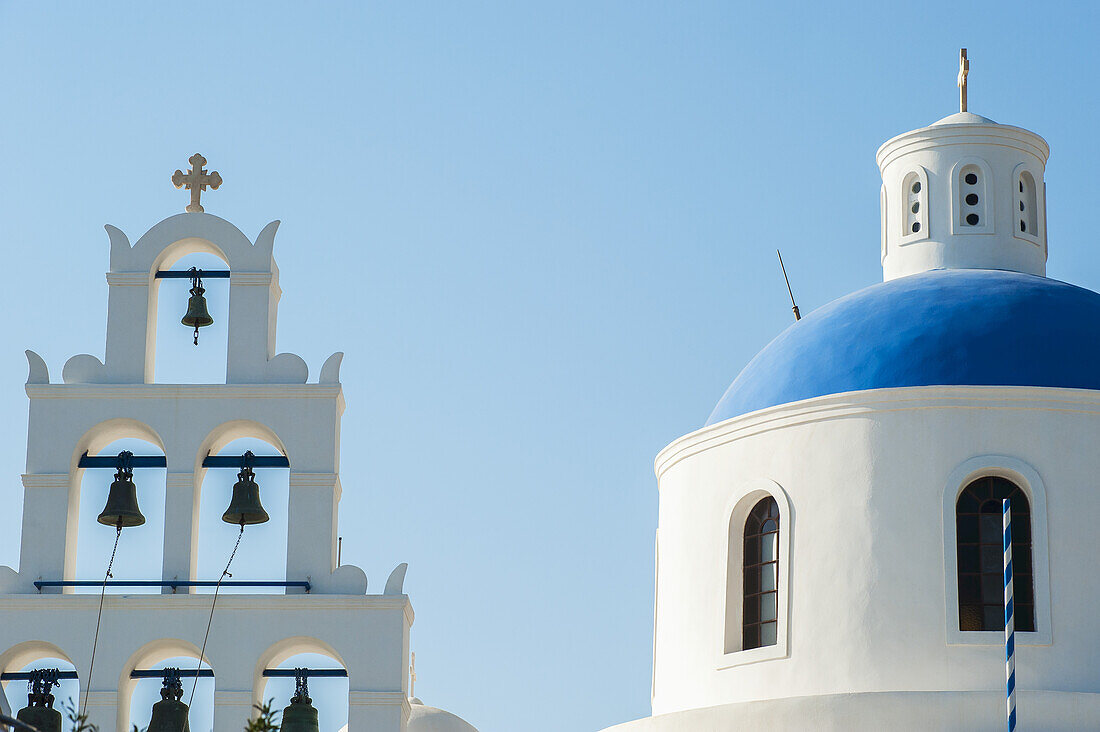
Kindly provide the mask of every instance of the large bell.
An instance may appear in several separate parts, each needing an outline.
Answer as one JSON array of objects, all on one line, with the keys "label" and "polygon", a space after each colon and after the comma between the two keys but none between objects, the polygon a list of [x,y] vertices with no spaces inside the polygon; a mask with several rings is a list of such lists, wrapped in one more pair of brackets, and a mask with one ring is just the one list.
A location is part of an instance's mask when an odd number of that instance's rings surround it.
[{"label": "large bell", "polygon": [[189,732],[188,705],[180,700],[183,694],[183,690],[178,669],[165,669],[166,674],[161,691],[161,700],[153,705],[151,718],[146,732]]},{"label": "large bell", "polygon": [[30,682],[31,690],[28,696],[28,706],[20,710],[17,715],[18,720],[35,728],[40,732],[62,732],[62,714],[53,708],[54,697],[50,690],[53,685],[57,684],[57,669],[34,671]]},{"label": "large bell", "polygon": [[234,485],[230,505],[221,519],[227,523],[241,526],[265,523],[269,520],[269,516],[261,504],[258,486],[254,479],[254,472],[251,466],[253,455],[249,450],[243,458],[244,465],[238,475],[238,482]]},{"label": "large bell", "polygon": [[141,526],[147,521],[139,509],[130,461],[132,454],[125,451],[119,455],[119,465],[114,481],[111,486],[105,507],[97,519],[99,523],[118,528]]},{"label": "large bell", "polygon": [[205,327],[213,324],[213,318],[209,315],[207,304],[204,295],[206,289],[200,286],[195,286],[190,290],[191,296],[190,296],[186,313],[181,320],[182,325],[196,328]]},{"label": "large bell", "polygon": [[202,286],[200,272],[193,267],[192,285],[187,310],[181,321],[183,325],[194,328],[194,342],[197,346],[198,328],[209,326],[214,322],[208,311],[207,304],[204,296],[205,290]]},{"label": "large bell", "polygon": [[304,670],[299,669],[296,678],[296,691],[289,706],[285,707],[282,715],[280,727],[280,732],[319,732],[318,710],[312,706],[312,701],[308,695],[308,690]]}]

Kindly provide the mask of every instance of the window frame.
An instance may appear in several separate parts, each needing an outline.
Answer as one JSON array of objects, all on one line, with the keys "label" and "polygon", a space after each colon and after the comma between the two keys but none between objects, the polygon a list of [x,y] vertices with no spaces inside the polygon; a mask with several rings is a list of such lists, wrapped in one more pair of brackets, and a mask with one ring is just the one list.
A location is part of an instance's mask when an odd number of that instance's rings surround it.
[{"label": "window frame", "polygon": [[[952,213],[951,230],[953,235],[990,235],[995,233],[995,219],[996,182],[986,161],[980,157],[968,156],[957,161],[952,168],[950,180],[951,192],[951,209]],[[981,178],[978,183],[979,193],[983,202],[984,220],[975,226],[967,225],[963,219],[963,199],[964,192],[962,180],[963,171],[969,167],[976,167],[981,173]]]},{"label": "window frame", "polygon": [[[777,503],[770,495],[759,500],[748,513],[742,534],[745,551],[742,564],[743,611],[742,622],[742,649],[749,645],[745,638],[751,626],[755,627],[759,636],[763,637],[764,626],[775,623],[776,634],[778,627],[778,590],[779,570],[778,535],[781,529],[782,520]],[[771,601],[775,606],[775,619],[767,619],[760,617],[769,601],[764,598],[768,595],[774,595]],[[751,623],[745,619],[745,612],[755,604],[754,611],[759,618]],[[757,560],[750,565],[748,557],[750,542],[756,542],[753,552]],[[754,592],[749,591],[750,572],[755,576],[757,587]],[[772,545],[773,558],[768,559],[765,551],[768,544]],[[766,643],[761,640],[753,648],[775,645],[775,641]],[[762,506],[767,509],[761,520],[757,518],[757,512]],[[774,583],[773,588],[767,588],[765,578],[770,578]],[[774,528],[766,529],[767,525],[774,521]]]},{"label": "window frame", "polygon": [[[929,222],[929,210],[931,203],[931,193],[928,182],[928,174],[923,166],[918,166],[905,172],[901,177],[900,196],[897,207],[897,211],[900,216],[900,221],[896,224],[900,230],[899,246],[925,240],[930,237]],[[920,203],[920,209],[917,214],[917,218],[920,224],[920,230],[914,233],[907,227],[908,215],[907,211],[909,196],[910,178],[915,176],[921,185],[921,191],[918,195]]]},{"label": "window frame", "polygon": [[[717,603],[716,634],[718,653],[716,664],[718,670],[769,660],[789,657],[789,631],[791,534],[793,530],[793,514],[789,498],[780,485],[768,479],[756,479],[739,484],[722,515],[725,519],[721,529],[725,539],[726,561],[716,563],[722,571],[718,584],[724,594]],[[742,648],[744,585],[743,567],[745,523],[751,511],[765,496],[774,499],[779,511],[777,616],[776,644],[749,649]]]},{"label": "window frame", "polygon": [[[1012,501],[1013,527],[1012,533],[1015,597],[1015,628],[1020,631],[1034,631],[1034,611],[1030,503],[1027,496],[1015,481],[996,475],[983,475],[967,484],[960,493],[956,506],[956,530],[963,524],[968,528],[968,541],[958,537],[958,553],[962,553],[965,547],[971,547],[971,556],[977,566],[966,572],[959,566],[960,604],[960,627],[964,606],[978,613],[978,624],[985,624],[991,611],[996,613],[991,626],[983,630],[1004,630],[1004,587],[1003,496],[991,498],[986,497],[994,486],[1002,487]],[[974,593],[967,601],[962,597],[964,586]],[[963,507],[963,500],[969,494],[972,505]],[[992,568],[986,565],[987,560],[992,562]]]},{"label": "window frame", "polygon": [[1000,455],[984,455],[967,460],[952,471],[944,489],[942,514],[944,545],[945,626],[947,645],[1004,645],[1004,630],[978,631],[964,631],[960,630],[957,553],[956,508],[958,499],[964,489],[977,479],[985,477],[1001,477],[1014,483],[1025,495],[1029,502],[1031,524],[1035,631],[1016,631],[1018,645],[1048,645],[1052,644],[1048,535],[1045,487],[1037,471],[1031,466],[1016,458]]},{"label": "window frame", "polygon": [[[1013,234],[1016,238],[1044,248],[1045,236],[1045,186],[1041,173],[1037,172],[1036,167],[1027,163],[1020,163],[1013,171]],[[1035,227],[1035,232],[1021,232],[1018,225],[1019,219],[1019,206],[1024,197],[1019,189],[1024,172],[1030,176],[1034,190],[1034,206],[1033,215]]]}]

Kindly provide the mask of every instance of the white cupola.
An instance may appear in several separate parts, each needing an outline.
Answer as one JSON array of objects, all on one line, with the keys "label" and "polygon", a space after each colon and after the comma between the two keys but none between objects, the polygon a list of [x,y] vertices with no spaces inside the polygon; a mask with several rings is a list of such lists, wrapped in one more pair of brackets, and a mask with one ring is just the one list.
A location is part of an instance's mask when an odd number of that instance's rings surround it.
[{"label": "white cupola", "polygon": [[881,192],[882,258],[884,281],[932,269],[999,269],[1045,276],[1046,240],[1044,171],[1050,147],[1041,136],[1021,128],[999,124],[989,119],[966,111],[965,57],[960,71],[961,111],[931,125],[894,137],[880,147],[876,157],[883,181]]}]

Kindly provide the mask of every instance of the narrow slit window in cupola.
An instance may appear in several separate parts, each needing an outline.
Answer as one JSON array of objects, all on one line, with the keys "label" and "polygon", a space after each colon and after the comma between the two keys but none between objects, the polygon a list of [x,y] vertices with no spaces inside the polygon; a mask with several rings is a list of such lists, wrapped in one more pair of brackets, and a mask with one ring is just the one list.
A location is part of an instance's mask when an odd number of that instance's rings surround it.
[{"label": "narrow slit window in cupola", "polygon": [[1022,171],[1017,182],[1017,228],[1019,233],[1027,236],[1038,237],[1038,227],[1036,181],[1029,171]]},{"label": "narrow slit window in cupola", "polygon": [[989,233],[991,210],[988,199],[989,192],[988,173],[983,166],[971,163],[960,168],[955,182],[956,194],[955,210],[958,233]]},{"label": "narrow slit window in cupola", "polygon": [[901,202],[904,207],[900,219],[903,223],[902,240],[922,239],[928,236],[927,208],[928,204],[928,186],[924,176],[914,171],[907,174],[903,180]]}]

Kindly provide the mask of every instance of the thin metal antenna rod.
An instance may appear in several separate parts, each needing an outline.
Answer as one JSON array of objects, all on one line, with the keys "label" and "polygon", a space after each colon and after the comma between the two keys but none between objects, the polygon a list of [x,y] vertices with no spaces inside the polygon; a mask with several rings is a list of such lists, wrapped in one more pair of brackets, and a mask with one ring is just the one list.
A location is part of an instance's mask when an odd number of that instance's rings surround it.
[{"label": "thin metal antenna rod", "polygon": [[795,302],[789,281],[781,255],[780,251],[777,248],[777,253],[784,278],[792,304],[792,310],[796,320],[797,321],[801,319],[799,308]]}]

